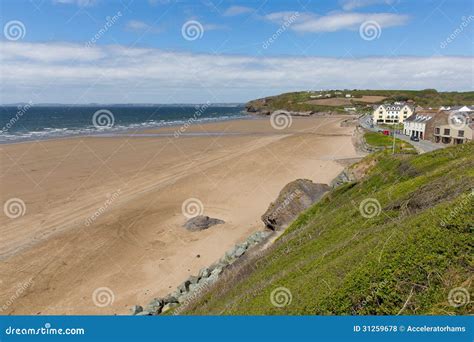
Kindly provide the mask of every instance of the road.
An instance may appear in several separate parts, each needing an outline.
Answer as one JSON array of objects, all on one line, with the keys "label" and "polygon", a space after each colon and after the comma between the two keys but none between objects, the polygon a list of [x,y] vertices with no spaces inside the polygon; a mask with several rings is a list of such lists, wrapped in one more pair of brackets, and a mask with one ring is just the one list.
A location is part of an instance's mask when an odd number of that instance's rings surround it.
[{"label": "road", "polygon": [[[395,133],[395,137],[399,139],[410,143],[416,148],[419,153],[424,153],[429,152],[449,146],[450,145],[437,144],[427,140],[420,140],[419,142],[411,141],[409,136],[403,135],[405,134],[401,134]],[[359,124],[364,128],[370,131],[377,132],[380,130],[386,130],[378,126],[372,124],[372,119],[371,115],[364,115],[359,120]]]}]

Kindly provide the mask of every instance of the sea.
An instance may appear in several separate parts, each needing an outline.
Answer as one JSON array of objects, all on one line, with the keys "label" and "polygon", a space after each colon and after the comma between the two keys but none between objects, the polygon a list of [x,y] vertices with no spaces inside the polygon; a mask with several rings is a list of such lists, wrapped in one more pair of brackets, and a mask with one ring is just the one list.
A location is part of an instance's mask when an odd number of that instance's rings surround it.
[{"label": "sea", "polygon": [[140,130],[170,126],[177,126],[208,122],[229,120],[248,117],[242,104],[223,105],[206,104],[186,105],[86,105],[82,106],[76,105],[72,106],[64,105],[37,105],[25,103],[16,105],[0,106],[0,143],[10,143],[35,140],[54,139],[72,136],[91,136],[124,133],[132,133]]}]

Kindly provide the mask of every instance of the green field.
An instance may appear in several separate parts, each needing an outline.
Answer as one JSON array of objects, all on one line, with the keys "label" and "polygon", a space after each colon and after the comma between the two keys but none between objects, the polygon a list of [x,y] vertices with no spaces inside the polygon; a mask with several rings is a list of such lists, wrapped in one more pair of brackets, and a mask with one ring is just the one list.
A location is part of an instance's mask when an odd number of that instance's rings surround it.
[{"label": "green field", "polygon": [[[350,168],[366,170],[365,177],[356,182],[348,183],[330,192],[319,202],[300,215],[271,248],[257,258],[248,260],[241,269],[232,272],[199,300],[185,314],[292,315],[324,315],[465,314],[473,313],[472,302],[458,307],[453,306],[451,293],[460,289],[472,293],[473,270],[474,186],[474,142],[419,155],[405,154],[374,153]],[[272,304],[272,292],[282,287],[286,288],[286,296],[279,297],[286,305],[279,307]]]},{"label": "green field", "polygon": [[[435,108],[444,105],[474,105],[474,92],[439,92],[434,89],[426,89],[424,90],[342,90],[338,91],[334,90],[320,92],[324,94],[332,94],[334,98],[342,98],[344,94],[349,93],[353,96],[351,106],[355,107],[360,112],[372,112],[372,104],[360,103],[358,100],[363,96],[383,96],[387,98],[379,103],[399,101],[412,101],[417,105],[424,107],[431,107]],[[263,104],[262,99],[253,100],[248,103],[259,109],[266,109],[272,111],[282,109],[293,111],[308,111],[325,112],[330,111],[344,113],[344,108],[348,105],[334,106],[325,106],[306,103],[307,101],[314,100],[310,96],[315,94],[307,91],[284,93],[276,96],[272,96],[265,98],[267,103]]]},{"label": "green field", "polygon": [[367,95],[385,96],[388,102],[399,101],[405,101],[412,100],[418,105],[425,107],[434,107],[434,108],[445,105],[453,106],[454,105],[470,105],[474,104],[474,92],[439,92],[434,89],[427,89],[423,90],[354,90],[350,93],[355,97]]}]

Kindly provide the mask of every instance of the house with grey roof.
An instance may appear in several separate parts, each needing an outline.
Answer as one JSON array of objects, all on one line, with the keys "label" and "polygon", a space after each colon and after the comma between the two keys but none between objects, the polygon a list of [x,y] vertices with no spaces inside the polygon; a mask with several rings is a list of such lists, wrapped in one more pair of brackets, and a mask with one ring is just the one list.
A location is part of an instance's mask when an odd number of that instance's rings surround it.
[{"label": "house with grey roof", "polygon": [[466,105],[462,106],[442,106],[441,105],[440,110],[444,110],[460,112],[467,112],[474,111],[474,106],[469,106]]},{"label": "house with grey roof", "polygon": [[426,139],[426,133],[425,135],[427,124],[433,117],[435,113],[429,112],[419,112],[421,113],[416,113],[407,118],[404,122],[404,126],[403,133],[408,136],[412,137],[416,137],[420,139]]}]

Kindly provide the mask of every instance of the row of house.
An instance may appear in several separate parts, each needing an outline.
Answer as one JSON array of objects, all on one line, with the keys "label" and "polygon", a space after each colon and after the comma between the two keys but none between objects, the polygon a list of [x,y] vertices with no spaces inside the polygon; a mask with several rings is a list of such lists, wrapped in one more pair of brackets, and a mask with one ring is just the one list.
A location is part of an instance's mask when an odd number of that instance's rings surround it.
[{"label": "row of house", "polygon": [[473,133],[474,131],[474,108],[466,107],[472,109],[460,111],[456,108],[453,110],[440,110],[436,111],[430,110],[425,110],[417,112],[405,121],[403,131],[405,135],[416,137],[422,140],[429,140],[436,143],[449,144],[461,144],[474,139]]},{"label": "row of house", "polygon": [[474,139],[474,106],[443,106],[436,110],[431,109],[427,110],[420,107],[414,107],[411,103],[398,102],[391,104],[386,104],[375,106],[372,116],[374,124],[404,124],[403,133],[408,136],[412,137],[416,137],[422,140],[429,140],[436,143],[451,144],[461,144]]}]

